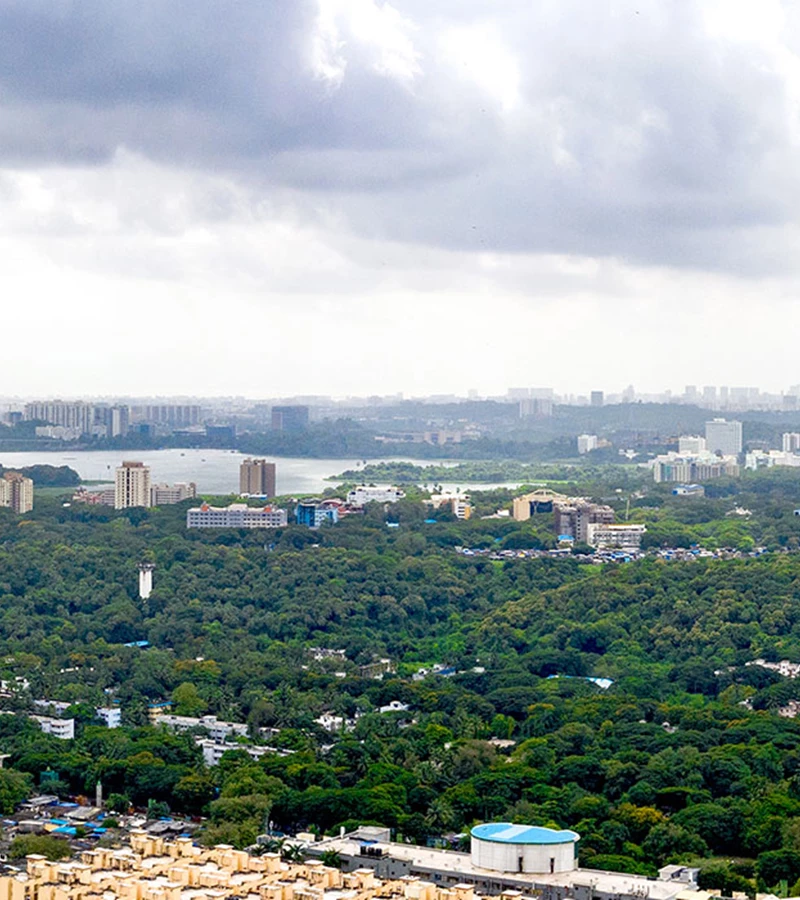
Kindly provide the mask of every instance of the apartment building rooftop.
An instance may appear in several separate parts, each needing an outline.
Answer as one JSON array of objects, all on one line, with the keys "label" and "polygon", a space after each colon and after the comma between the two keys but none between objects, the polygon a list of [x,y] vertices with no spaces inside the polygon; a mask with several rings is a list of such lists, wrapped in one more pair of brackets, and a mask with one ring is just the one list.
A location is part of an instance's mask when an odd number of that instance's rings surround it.
[{"label": "apartment building rooftop", "polygon": [[325,866],[321,861],[309,860],[301,864],[284,862],[276,853],[253,856],[224,844],[208,849],[195,846],[189,837],[169,842],[135,829],[130,836],[130,846],[120,850],[99,849],[82,852],[77,860],[51,863],[42,855],[28,855],[26,871],[0,877],[0,897],[4,900],[133,900],[224,900],[228,898],[251,898],[255,900],[409,900],[477,900],[472,885],[461,884],[445,890],[412,877],[381,881],[370,868],[361,868],[349,873]]}]

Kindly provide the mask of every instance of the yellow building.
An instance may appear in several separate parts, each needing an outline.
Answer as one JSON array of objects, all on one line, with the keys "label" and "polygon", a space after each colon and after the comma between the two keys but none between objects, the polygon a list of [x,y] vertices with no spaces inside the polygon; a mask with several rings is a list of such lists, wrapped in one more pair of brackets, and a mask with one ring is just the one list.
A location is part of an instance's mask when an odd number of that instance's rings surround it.
[{"label": "yellow building", "polygon": [[358,869],[349,873],[325,866],[320,860],[309,860],[301,864],[284,862],[275,852],[254,857],[227,844],[208,849],[195,846],[189,837],[168,842],[136,829],[130,835],[130,847],[116,850],[100,848],[83,852],[78,859],[65,862],[51,862],[41,855],[28,855],[26,871],[0,877],[0,900],[166,900],[224,900],[228,898],[259,900],[403,900],[476,900],[473,886],[462,884],[443,888],[411,876],[388,881],[378,879],[372,869]]}]

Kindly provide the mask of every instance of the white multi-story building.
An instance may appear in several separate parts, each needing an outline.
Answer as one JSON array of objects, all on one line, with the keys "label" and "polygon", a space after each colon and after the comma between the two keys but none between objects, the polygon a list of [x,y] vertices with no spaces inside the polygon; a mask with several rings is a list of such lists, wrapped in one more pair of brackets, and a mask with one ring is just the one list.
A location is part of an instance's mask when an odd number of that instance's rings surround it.
[{"label": "white multi-story building", "polygon": [[719,453],[725,456],[737,456],[742,450],[742,423],[738,421],[727,421],[723,418],[716,418],[705,423],[705,436],[707,450],[712,453]]},{"label": "white multi-story building", "polygon": [[620,524],[590,523],[587,527],[587,542],[590,546],[601,549],[619,548],[625,550],[639,550],[643,536],[646,531],[646,526],[642,524],[618,523]]},{"label": "white multi-story building", "polygon": [[740,469],[735,456],[719,457],[713,453],[708,451],[700,454],[682,456],[674,451],[656,457],[652,463],[654,479],[657,483],[666,482],[695,483],[723,476],[738,477]]},{"label": "white multi-story building", "polygon": [[245,528],[250,529],[283,527],[287,525],[288,519],[286,510],[270,506],[262,507],[250,507],[245,504],[232,504],[227,507],[214,507],[205,503],[198,507],[192,508],[187,511],[187,528]]},{"label": "white multi-story building", "polygon": [[[33,700],[33,705],[50,715],[36,718],[52,718],[58,721],[75,721],[59,719],[75,703],[66,701],[57,701],[45,699]],[[110,728],[116,728],[121,726],[121,708],[117,706],[95,708],[95,714],[100,719]],[[52,731],[48,733],[56,733]]]},{"label": "white multi-story building", "polygon": [[275,748],[243,743],[229,743],[207,739],[200,739],[195,742],[201,748],[205,765],[209,767],[213,767],[218,765],[223,754],[230,750],[244,750],[252,759],[257,760],[268,753],[276,753]]},{"label": "white multi-story building", "polygon": [[100,707],[95,709],[96,716],[104,722],[107,727],[111,729],[121,727],[122,721],[121,708],[118,706],[112,706],[110,707]]},{"label": "white multi-story building", "polygon": [[745,457],[745,469],[754,470],[761,468],[782,467],[800,467],[800,455],[792,452],[773,450],[765,451],[759,450],[755,450],[747,453]]},{"label": "white multi-story building", "polygon": [[460,520],[468,520],[472,514],[472,507],[467,497],[462,497],[458,498],[453,498],[451,502],[451,509],[454,516]]},{"label": "white multi-story building", "polygon": [[707,448],[705,438],[693,435],[685,435],[679,437],[679,443],[678,452],[681,456],[690,455],[697,455],[706,452]]},{"label": "white multi-story building", "polygon": [[115,471],[115,492],[114,505],[115,509],[121,509],[135,507],[149,507],[151,503],[150,469],[141,462],[125,461]]},{"label": "white multi-story building", "polygon": [[43,732],[47,734],[51,734],[55,737],[63,740],[74,739],[75,735],[75,719],[64,719],[56,717],[37,715],[30,715],[29,718],[37,723]]},{"label": "white multi-story building", "polygon": [[579,454],[585,454],[597,448],[598,444],[598,439],[597,435],[591,434],[582,434],[577,436],[577,448]]},{"label": "white multi-story building", "polygon": [[188,499],[192,499],[196,497],[196,487],[195,483],[184,483],[178,482],[171,486],[167,484],[160,484],[152,485],[150,489],[151,506],[173,505]]},{"label": "white multi-story building", "polygon": [[384,487],[366,486],[362,485],[355,488],[348,493],[347,498],[347,502],[352,506],[360,507],[370,502],[385,502],[392,503],[404,498],[406,493],[395,487]]},{"label": "white multi-story building", "polygon": [[227,722],[218,720],[216,716],[210,715],[199,717],[191,717],[168,714],[159,714],[154,717],[154,724],[163,726],[172,731],[181,732],[200,727],[208,731],[211,739],[215,741],[220,741],[232,736],[237,737],[245,737],[248,732],[248,726],[244,723]]},{"label": "white multi-story building", "polygon": [[65,441],[76,440],[80,437],[82,432],[79,428],[69,427],[61,425],[45,425],[35,427],[35,433],[36,437],[46,438]]}]

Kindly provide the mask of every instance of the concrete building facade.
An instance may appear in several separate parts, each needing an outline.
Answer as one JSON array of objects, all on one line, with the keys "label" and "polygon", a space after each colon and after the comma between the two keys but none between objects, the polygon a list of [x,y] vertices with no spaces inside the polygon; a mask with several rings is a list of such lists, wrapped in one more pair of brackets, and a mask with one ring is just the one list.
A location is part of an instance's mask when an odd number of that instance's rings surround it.
[{"label": "concrete building facade", "polygon": [[276,496],[276,464],[265,459],[257,459],[247,458],[240,464],[240,479],[239,492],[243,495],[270,497]]},{"label": "concrete building facade", "polygon": [[115,509],[120,509],[138,507],[151,507],[151,498],[150,469],[141,462],[124,461],[115,471],[115,488],[114,505]]},{"label": "concrete building facade", "polygon": [[286,510],[270,506],[260,507],[249,507],[245,504],[232,504],[227,507],[214,507],[204,503],[200,507],[190,508],[187,512],[187,528],[274,528],[286,526],[288,522]]},{"label": "concrete building facade", "polygon": [[178,482],[173,485],[163,484],[152,485],[150,490],[151,502],[151,506],[173,505],[188,499],[192,499],[196,497],[196,485],[194,482],[186,483]]},{"label": "concrete building facade", "polygon": [[4,473],[0,481],[0,507],[10,508],[14,513],[21,514],[29,512],[33,506],[33,481],[18,472],[9,471]]},{"label": "concrete building facade", "polygon": [[705,423],[705,435],[707,450],[712,453],[719,453],[724,456],[738,456],[742,450],[742,423],[738,421],[728,421],[723,418],[716,418]]}]

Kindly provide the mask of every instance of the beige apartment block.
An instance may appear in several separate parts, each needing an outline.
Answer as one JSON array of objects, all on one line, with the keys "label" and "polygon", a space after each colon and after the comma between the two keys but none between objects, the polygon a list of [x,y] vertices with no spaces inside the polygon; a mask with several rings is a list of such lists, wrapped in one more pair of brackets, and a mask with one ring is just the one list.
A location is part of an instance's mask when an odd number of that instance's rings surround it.
[{"label": "beige apartment block", "polygon": [[224,900],[229,897],[257,900],[437,900],[477,900],[472,885],[457,885],[443,888],[411,876],[390,880],[379,879],[372,869],[358,869],[349,873],[325,866],[320,860],[309,860],[301,864],[283,862],[278,854],[270,853],[255,857],[225,844],[208,849],[195,846],[190,838],[179,838],[171,843],[134,829],[130,835],[130,846],[120,850],[100,849],[85,851],[75,861],[51,862],[39,855],[27,856],[27,871],[0,877],[0,900],[171,900]]}]

